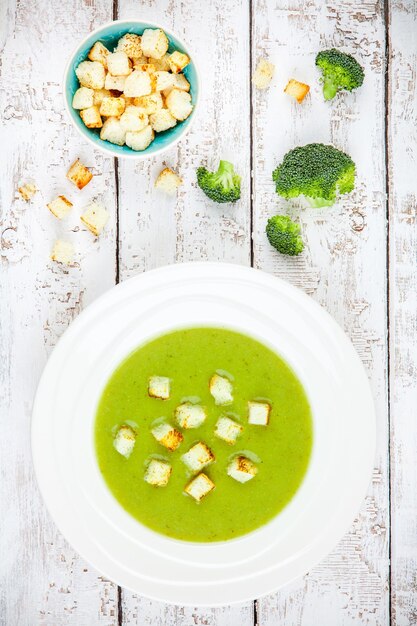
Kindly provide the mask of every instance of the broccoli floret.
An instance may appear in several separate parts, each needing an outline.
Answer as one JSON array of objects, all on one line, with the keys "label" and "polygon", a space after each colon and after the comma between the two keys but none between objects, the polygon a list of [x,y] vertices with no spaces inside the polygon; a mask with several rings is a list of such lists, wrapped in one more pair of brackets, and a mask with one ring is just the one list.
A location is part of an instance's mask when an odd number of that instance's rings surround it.
[{"label": "broccoli floret", "polygon": [[266,230],[267,237],[271,245],[282,254],[293,256],[300,254],[304,248],[304,244],[300,234],[300,225],[294,222],[287,216],[276,215],[270,218],[267,223]]},{"label": "broccoli floret", "polygon": [[276,193],[285,198],[290,198],[305,195],[313,207],[330,206],[334,204],[337,194],[345,194],[353,190],[355,177],[355,164],[349,156],[331,145],[317,144],[309,144],[291,150],[285,155],[281,164],[274,170],[272,177],[276,186]]},{"label": "broccoli floret", "polygon": [[215,202],[221,203],[236,202],[240,197],[240,189],[241,177],[235,173],[233,164],[227,161],[221,160],[217,172],[210,172],[204,167],[197,168],[197,181],[199,186],[206,195]]},{"label": "broccoli floret", "polygon": [[352,56],[333,48],[319,52],[316,57],[316,65],[322,70],[323,88],[323,92],[325,100],[330,100],[334,98],[338,91],[344,90],[351,91],[361,86],[364,79],[364,71],[360,64]]}]

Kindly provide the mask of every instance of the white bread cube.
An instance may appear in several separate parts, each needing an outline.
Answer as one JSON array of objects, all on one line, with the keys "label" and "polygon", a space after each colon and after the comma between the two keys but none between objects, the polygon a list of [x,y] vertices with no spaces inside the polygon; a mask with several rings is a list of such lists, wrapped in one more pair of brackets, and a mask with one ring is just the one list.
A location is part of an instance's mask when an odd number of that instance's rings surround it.
[{"label": "white bread cube", "polygon": [[260,425],[264,426],[268,425],[271,408],[270,404],[261,402],[248,401],[248,423],[254,425]]},{"label": "white bread cube", "polygon": [[91,180],[93,176],[86,166],[85,167],[78,158],[71,166],[68,171],[66,175],[67,179],[69,180],[80,189],[84,188]]},{"label": "white bread cube", "polygon": [[184,454],[181,458],[187,467],[194,473],[198,473],[205,467],[212,463],[215,459],[214,455],[210,449],[204,442],[199,442],[192,446],[187,453]]},{"label": "white bread cube", "polygon": [[127,459],[131,454],[133,450],[135,444],[136,438],[136,434],[130,426],[126,425],[122,425],[117,432],[113,442],[114,447],[116,451]]},{"label": "white bread cube", "polygon": [[151,61],[155,66],[157,71],[169,71],[170,69],[169,62],[168,64],[168,59],[170,55],[167,53],[160,58],[158,59],[150,59]]},{"label": "white bread cube", "polygon": [[138,107],[131,105],[129,105],[121,116],[120,118],[120,122],[123,128],[128,132],[132,132],[139,131],[146,127],[149,123],[149,119],[147,115],[142,113]]},{"label": "white bread cube", "polygon": [[130,61],[127,55],[123,52],[112,52],[107,57],[107,62],[108,72],[113,76],[128,76],[132,70]]},{"label": "white bread cube", "polygon": [[200,426],[205,420],[207,416],[206,411],[201,405],[193,404],[189,402],[184,403],[179,405],[175,410],[175,417],[177,422],[181,428],[186,429],[196,428]]},{"label": "white bread cube", "polygon": [[105,97],[111,97],[111,93],[110,90],[105,89],[101,89],[99,90],[95,90],[93,93],[93,105],[100,107],[100,106],[102,102]]},{"label": "white bread cube", "polygon": [[178,74],[173,75],[173,86],[178,89],[188,92],[190,91],[190,84],[184,75],[184,74],[180,73]]},{"label": "white bread cube", "polygon": [[209,388],[210,392],[214,399],[216,405],[225,405],[233,403],[233,394],[232,396],[233,387],[231,381],[227,378],[218,374],[214,374],[210,380],[209,384]]},{"label": "white bread cube", "polygon": [[178,51],[174,51],[168,58],[168,63],[171,70],[175,75],[180,72],[190,63],[190,58],[185,54]]},{"label": "white bread cube", "polygon": [[81,220],[87,227],[95,236],[99,236],[106,224],[109,218],[109,214],[106,209],[96,202],[92,202],[91,204],[87,206],[83,213],[80,217]]},{"label": "white bread cube", "polygon": [[108,73],[105,79],[105,89],[107,90],[123,92],[126,80],[126,76],[113,76]]},{"label": "white bread cube", "polygon": [[262,58],[260,58],[252,79],[253,84],[259,89],[264,89],[268,88],[273,77],[275,69],[275,65]]},{"label": "white bread cube", "polygon": [[107,58],[110,52],[100,41],[97,41],[92,47],[89,52],[88,55],[89,60],[99,62],[107,69]]},{"label": "white bread cube", "polygon": [[155,83],[154,87],[156,91],[162,91],[166,89],[172,88],[174,83],[174,76],[170,72],[164,71],[157,71],[154,73]]},{"label": "white bread cube", "polygon": [[94,61],[83,61],[78,66],[75,71],[76,74],[81,86],[96,90],[104,87],[105,77],[105,69],[102,64],[102,63]]},{"label": "white bread cube", "polygon": [[227,474],[237,481],[241,483],[245,483],[252,479],[256,475],[258,470],[255,464],[251,460],[244,456],[235,456],[229,465],[227,470]]},{"label": "white bread cube", "polygon": [[126,97],[139,97],[151,94],[152,90],[152,86],[151,79],[150,75],[145,71],[138,70],[134,70],[126,79],[124,87],[124,93]]},{"label": "white bread cube", "polygon": [[193,109],[193,105],[191,103],[191,97],[189,93],[179,89],[175,88],[167,95],[166,101],[166,105],[172,115],[178,120],[182,121],[186,119],[191,113]]},{"label": "white bread cube", "polygon": [[132,33],[126,33],[118,42],[117,46],[115,51],[119,52],[123,52],[131,59],[133,59],[142,56],[141,42],[141,38],[139,35]]},{"label": "white bread cube", "polygon": [[296,99],[298,103],[301,103],[309,91],[310,89],[309,85],[300,82],[294,79],[290,79],[285,88],[284,92]]},{"label": "white bread cube", "polygon": [[94,90],[86,87],[80,87],[74,94],[72,102],[72,107],[79,110],[82,109],[86,109],[92,107],[94,104]]},{"label": "white bread cube", "polygon": [[19,186],[18,191],[23,199],[27,202],[31,200],[34,195],[36,194],[37,190],[36,186],[32,183],[26,183],[20,187]]},{"label": "white bread cube", "polygon": [[238,423],[230,418],[222,415],[216,423],[215,434],[218,438],[223,440],[230,445],[234,445],[237,439],[243,430],[243,426]]},{"label": "white bread cube", "polygon": [[142,52],[144,55],[153,59],[160,59],[164,56],[168,49],[169,43],[165,33],[160,29],[145,29],[142,35],[141,42]]},{"label": "white bread cube", "polygon": [[162,132],[166,130],[175,126],[177,121],[171,114],[167,109],[160,109],[155,113],[150,115],[149,118],[150,124],[155,132]]},{"label": "white bread cube", "polygon": [[48,204],[47,205],[48,208],[54,216],[60,219],[64,218],[70,211],[73,205],[64,195],[60,195]]},{"label": "white bread cube", "polygon": [[201,473],[190,481],[185,488],[185,492],[199,502],[209,493],[214,489],[215,485],[207,475],[203,473]]},{"label": "white bread cube", "polygon": [[80,116],[84,123],[86,127],[91,128],[102,128],[103,124],[100,114],[100,109],[96,106],[89,107],[91,108],[84,109],[80,111]]},{"label": "white bread cube", "polygon": [[148,394],[150,397],[157,398],[164,400],[169,399],[170,395],[170,380],[168,377],[158,376],[150,376],[148,383]]},{"label": "white bread cube", "polygon": [[161,95],[158,91],[149,95],[144,96],[134,99],[134,105],[137,106],[141,113],[148,115],[155,113],[163,107],[163,103]]},{"label": "white bread cube", "polygon": [[72,243],[61,240],[56,240],[53,247],[51,254],[51,259],[56,262],[67,265],[69,265],[73,262],[74,254],[74,247]]},{"label": "white bread cube", "polygon": [[167,462],[156,459],[152,459],[149,463],[145,473],[144,480],[148,483],[154,486],[162,487],[167,485],[172,472],[172,466]]},{"label": "white bread cube", "polygon": [[126,103],[124,98],[120,97],[104,97],[100,106],[100,115],[107,117],[120,117],[123,113],[125,109]]},{"label": "white bread cube", "polygon": [[154,138],[154,133],[152,127],[148,125],[140,131],[126,133],[126,145],[132,149],[136,151],[141,151],[146,149],[152,142]]},{"label": "white bread cube", "polygon": [[175,451],[183,440],[183,435],[168,423],[163,423],[153,428],[151,432],[154,437],[158,442],[160,444],[166,448],[171,451]]},{"label": "white bread cube", "polygon": [[126,132],[121,124],[119,119],[113,117],[109,117],[104,123],[100,133],[100,139],[110,142],[117,145],[124,145],[126,137]]},{"label": "white bread cube", "polygon": [[155,187],[169,195],[175,195],[177,189],[183,182],[182,178],[179,177],[173,170],[169,168],[164,168],[160,173],[157,178],[155,183]]}]

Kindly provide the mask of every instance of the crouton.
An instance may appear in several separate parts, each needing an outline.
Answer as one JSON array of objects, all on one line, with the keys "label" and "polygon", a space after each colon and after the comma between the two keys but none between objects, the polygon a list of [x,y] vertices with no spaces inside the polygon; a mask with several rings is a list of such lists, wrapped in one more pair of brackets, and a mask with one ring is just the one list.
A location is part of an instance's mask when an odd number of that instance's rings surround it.
[{"label": "crouton", "polygon": [[150,397],[157,398],[164,400],[169,399],[170,395],[170,379],[166,377],[160,376],[150,376],[148,383],[148,394]]},{"label": "crouton", "polygon": [[91,172],[81,163],[78,158],[71,166],[68,171],[66,175],[67,179],[68,179],[80,189],[83,189],[91,180],[93,176]]},{"label": "crouton", "polygon": [[118,97],[105,97],[102,101],[100,108],[100,115],[107,117],[117,117],[121,116],[125,109],[126,104],[124,98]]},{"label": "crouton", "polygon": [[168,58],[168,63],[171,70],[175,75],[180,72],[190,63],[190,58],[185,54],[178,51],[174,51]]},{"label": "crouton", "polygon": [[69,265],[73,262],[74,254],[74,247],[72,243],[61,240],[56,240],[53,247],[51,254],[51,259],[56,262],[67,265]]},{"label": "crouton", "polygon": [[142,52],[144,55],[153,59],[160,59],[164,56],[168,49],[169,43],[168,39],[165,34],[161,29],[147,29],[143,31],[141,42]]},{"label": "crouton", "polygon": [[154,74],[156,70],[156,66],[152,63],[140,63],[136,62],[134,65],[134,69],[139,71],[143,71],[148,73],[150,75]]},{"label": "crouton", "polygon": [[207,475],[203,473],[201,473],[190,481],[186,486],[184,490],[189,495],[194,498],[199,503],[208,493],[214,489],[215,485]]},{"label": "crouton", "polygon": [[141,42],[141,38],[139,35],[132,33],[126,33],[118,42],[117,46],[115,51],[119,52],[123,52],[131,59],[133,59],[142,56]]},{"label": "crouton", "polygon": [[168,64],[168,59],[170,55],[167,53],[160,58],[158,59],[151,59],[151,61],[155,66],[157,71],[169,71],[170,69],[169,62]]},{"label": "crouton", "polygon": [[151,94],[152,90],[151,77],[147,72],[139,70],[134,70],[131,75],[126,78],[124,89],[124,93],[126,97],[139,97]]},{"label": "crouton", "polygon": [[162,91],[169,88],[172,88],[174,83],[174,76],[170,72],[164,71],[157,71],[154,73],[155,83],[155,91]]},{"label": "crouton", "polygon": [[221,416],[217,422],[214,434],[219,438],[223,440],[230,445],[234,445],[238,437],[242,432],[244,428],[240,424],[226,416]]},{"label": "crouton", "polygon": [[86,87],[80,87],[74,94],[72,102],[72,107],[79,110],[82,109],[86,109],[92,107],[94,103],[94,90]]},{"label": "crouton", "polygon": [[60,219],[64,218],[70,211],[73,205],[65,196],[60,195],[49,203],[47,207],[51,212],[54,216]]},{"label": "crouton", "polygon": [[140,109],[140,112],[145,114],[150,115],[155,113],[163,107],[163,103],[161,95],[158,91],[149,95],[140,97],[133,100],[134,105]]},{"label": "crouton", "polygon": [[275,65],[269,62],[266,59],[260,58],[252,79],[253,84],[259,89],[264,89],[268,88],[273,77],[275,69]]},{"label": "crouton", "polygon": [[113,76],[108,73],[105,79],[105,85],[104,85],[106,90],[117,91],[121,93],[124,91],[124,87],[126,80],[126,76]]},{"label": "crouton", "polygon": [[96,41],[88,53],[88,60],[93,61],[100,62],[107,70],[107,58],[110,52],[100,41]]},{"label": "crouton", "polygon": [[240,483],[244,483],[252,479],[256,475],[258,470],[255,464],[251,460],[244,456],[235,456],[229,465],[227,470],[227,474],[234,479]]},{"label": "crouton", "polygon": [[181,458],[184,463],[192,472],[197,473],[201,471],[205,467],[212,463],[215,459],[214,455],[210,449],[204,442],[199,442],[192,446],[187,453],[184,454]]},{"label": "crouton", "polygon": [[123,127],[119,119],[114,117],[110,117],[104,123],[100,133],[100,139],[110,142],[117,145],[124,145],[126,137],[126,132]]},{"label": "crouton", "polygon": [[214,374],[210,380],[209,384],[209,388],[210,392],[214,399],[216,405],[225,405],[233,403],[233,394],[232,396],[233,387],[231,381],[227,378],[218,374]]},{"label": "crouton", "polygon": [[124,113],[120,116],[120,122],[122,126],[126,132],[132,132],[139,131],[146,127],[149,123],[149,119],[147,115],[140,112],[140,108],[131,105],[126,108]]},{"label": "crouton", "polygon": [[248,423],[254,425],[268,425],[271,408],[269,403],[249,401],[248,404]]},{"label": "crouton", "polygon": [[86,208],[83,213],[80,217],[81,220],[87,227],[95,236],[99,236],[106,224],[109,218],[109,214],[105,208],[96,202],[91,202]]},{"label": "crouton", "polygon": [[166,193],[170,195],[174,195],[177,189],[183,182],[182,178],[179,177],[174,171],[169,168],[164,168],[160,173],[157,178],[155,182],[155,187]]},{"label": "crouton", "polygon": [[149,118],[150,124],[155,132],[162,132],[166,130],[175,126],[177,121],[171,114],[167,109],[160,109],[155,113],[150,115]]},{"label": "crouton", "polygon": [[95,61],[83,61],[78,66],[75,71],[76,74],[81,86],[96,90],[104,88],[105,76],[106,73],[102,63]]},{"label": "crouton", "polygon": [[191,113],[193,109],[193,105],[191,103],[191,98],[190,94],[180,89],[174,88],[169,94],[166,99],[166,105],[173,117],[181,121],[185,120]]},{"label": "crouton", "polygon": [[290,79],[284,90],[284,92],[296,99],[298,103],[301,103],[309,91],[310,89],[309,85],[299,82],[294,79]]},{"label": "crouton", "polygon": [[132,70],[130,61],[128,57],[125,52],[112,52],[107,57],[107,65],[109,73],[113,76],[128,76]]},{"label": "crouton", "polygon": [[130,426],[126,425],[122,425],[118,430],[113,442],[114,447],[116,451],[127,459],[131,454],[133,450],[135,444],[136,438],[136,434]]},{"label": "crouton", "polygon": [[105,97],[111,97],[111,93],[110,90],[105,89],[101,89],[99,90],[95,90],[93,93],[93,105],[96,106],[100,107],[100,106],[102,102]]},{"label": "crouton", "polygon": [[126,133],[126,145],[132,149],[136,151],[141,151],[146,149],[154,139],[154,133],[152,127],[148,125],[140,131]]},{"label": "crouton", "polygon": [[175,410],[175,417],[177,422],[181,428],[186,429],[196,428],[200,426],[205,420],[207,416],[206,411],[202,406],[188,402],[179,405]]},{"label": "crouton", "polygon": [[34,195],[36,194],[37,190],[36,186],[32,183],[26,183],[20,187],[19,186],[18,191],[23,199],[27,202],[31,200]]},{"label": "crouton", "polygon": [[190,91],[190,84],[184,75],[185,74],[179,73],[181,74],[177,74],[173,75],[173,87],[188,92]]},{"label": "crouton", "polygon": [[80,111],[80,116],[84,123],[86,127],[91,128],[102,128],[103,124],[100,114],[100,109],[96,106],[89,107],[91,108],[84,109]]},{"label": "crouton", "polygon": [[164,423],[155,427],[151,430],[152,434],[159,444],[165,447],[171,451],[175,451],[183,440],[183,436],[181,433],[168,423]]},{"label": "crouton", "polygon": [[140,56],[133,58],[132,59],[133,68],[136,69],[140,69],[140,67],[137,67],[146,64],[147,64],[151,62],[154,63],[154,61],[153,60],[149,60],[147,57],[142,54]]},{"label": "crouton", "polygon": [[146,470],[144,478],[145,481],[153,486],[162,487],[167,485],[172,472],[172,466],[167,462],[156,459],[152,459],[149,463]]}]

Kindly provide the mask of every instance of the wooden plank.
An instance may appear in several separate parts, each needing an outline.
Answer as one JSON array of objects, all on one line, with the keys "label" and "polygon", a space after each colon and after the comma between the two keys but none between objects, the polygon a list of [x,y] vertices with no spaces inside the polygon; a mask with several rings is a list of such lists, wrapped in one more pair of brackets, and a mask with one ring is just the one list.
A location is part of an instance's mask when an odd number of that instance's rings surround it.
[{"label": "wooden plank", "polygon": [[415,418],[417,402],[417,383],[416,379],[417,357],[417,273],[416,260],[417,238],[416,232],[417,182],[415,171],[417,136],[416,124],[417,114],[417,21],[416,6],[413,0],[389,2],[389,36],[388,145],[389,168],[388,173],[390,231],[390,363],[391,455],[391,463],[392,575],[392,626],[409,626],[417,624],[417,497],[416,490],[417,426]]},{"label": "wooden plank", "polygon": [[[276,64],[276,76],[268,92],[255,92],[253,101],[254,117],[254,258],[256,266],[289,280],[306,291],[335,317],[351,338],[367,369],[375,396],[378,419],[378,445],[373,481],[359,515],[348,533],[329,557],[306,576],[280,592],[259,601],[257,605],[259,625],[270,626],[283,622],[287,626],[332,626],[385,625],[389,623],[389,599],[387,421],[386,367],[387,359],[386,314],[386,249],[384,153],[384,26],[382,2],[342,1],[327,3],[311,0],[296,4],[290,0],[254,0],[253,42],[255,60],[264,55]],[[311,142],[331,143],[353,155],[358,171],[357,190],[330,209],[300,209],[302,201],[286,202],[275,195],[271,172],[289,148]],[[317,50],[336,46],[359,57],[365,66],[366,78],[363,88],[355,93],[340,96],[332,103],[324,103],[314,63]],[[299,258],[285,258],[274,251],[267,242],[264,231],[267,218],[275,213],[287,213],[300,219],[306,242],[306,252]],[[282,91],[290,77],[311,85],[311,92],[301,106]]]},{"label": "wooden plank", "polygon": [[[94,0],[87,3],[67,0],[51,3],[38,0],[19,2],[10,0],[1,4],[0,43],[2,50],[0,93],[3,122],[0,130],[2,147],[1,190],[2,196],[0,306],[1,331],[0,362],[2,436],[0,440],[1,481],[0,486],[1,532],[1,623],[16,626],[113,625],[117,623],[117,587],[92,570],[66,543],[51,520],[41,500],[33,474],[30,447],[30,412],[37,383],[50,350],[71,321],[85,305],[114,284],[115,266],[114,171],[112,161],[93,151],[72,129],[63,110],[61,83],[66,62],[76,43],[92,28],[111,19],[112,9],[109,0]],[[80,225],[79,211],[91,198],[100,196],[111,212],[111,221],[98,241]],[[49,256],[55,237],[72,240],[77,250],[77,264],[69,270],[50,262]],[[78,155],[96,174],[92,182],[81,192],[65,179],[67,168]],[[64,193],[75,203],[70,217],[61,223],[50,214],[45,205],[56,193]],[[40,190],[28,205],[17,194],[18,183],[33,179]]]}]

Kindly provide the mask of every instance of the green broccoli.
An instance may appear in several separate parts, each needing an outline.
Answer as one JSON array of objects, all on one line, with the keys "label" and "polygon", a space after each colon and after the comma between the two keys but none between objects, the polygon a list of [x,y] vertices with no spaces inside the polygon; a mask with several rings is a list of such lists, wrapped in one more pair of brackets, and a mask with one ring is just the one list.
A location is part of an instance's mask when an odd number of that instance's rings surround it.
[{"label": "green broccoli", "polygon": [[293,256],[300,254],[304,248],[304,244],[301,236],[300,235],[300,226],[291,220],[288,216],[277,215],[270,218],[267,223],[266,230],[267,237],[271,245],[282,254]]},{"label": "green broccoli", "polygon": [[337,93],[342,90],[352,91],[362,85],[364,78],[364,71],[360,64],[352,56],[333,48],[319,52],[316,57],[316,65],[322,70],[323,92],[325,100],[330,100],[334,98]]},{"label": "green broccoli", "polygon": [[233,164],[227,161],[221,160],[217,172],[210,172],[204,167],[197,168],[197,181],[199,186],[206,195],[214,201],[219,203],[236,202],[240,197],[240,189],[241,177],[235,173]]},{"label": "green broccoli", "polygon": [[303,195],[307,198],[311,206],[316,207],[330,206],[334,204],[337,194],[345,194],[353,190],[355,177],[355,164],[349,156],[331,145],[318,144],[314,143],[296,148],[285,154],[282,162],[273,172],[272,177],[276,186],[276,193],[285,198],[291,198]]}]

